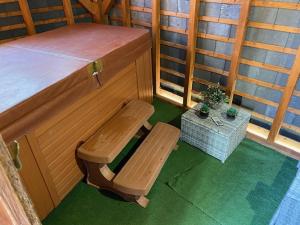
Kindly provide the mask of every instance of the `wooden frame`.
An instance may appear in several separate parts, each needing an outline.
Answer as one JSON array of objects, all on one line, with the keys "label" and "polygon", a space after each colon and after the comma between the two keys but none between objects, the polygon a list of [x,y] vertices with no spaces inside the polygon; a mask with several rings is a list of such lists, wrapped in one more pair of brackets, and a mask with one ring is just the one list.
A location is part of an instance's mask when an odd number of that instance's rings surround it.
[{"label": "wooden frame", "polygon": [[184,98],[183,102],[184,106],[189,107],[191,106],[191,93],[193,82],[193,76],[195,64],[196,44],[198,20],[197,21],[199,10],[199,3],[201,3],[197,0],[190,0],[190,13],[189,22],[188,43],[187,49],[186,64],[185,84],[184,89]]}]

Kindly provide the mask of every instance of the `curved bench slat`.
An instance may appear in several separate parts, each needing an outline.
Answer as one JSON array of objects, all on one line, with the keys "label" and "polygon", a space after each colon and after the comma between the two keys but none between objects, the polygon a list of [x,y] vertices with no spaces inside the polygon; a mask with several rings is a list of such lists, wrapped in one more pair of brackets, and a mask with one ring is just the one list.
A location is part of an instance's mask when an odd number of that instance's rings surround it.
[{"label": "curved bench slat", "polygon": [[154,112],[154,107],[148,103],[140,100],[133,100],[124,107],[98,130],[89,140],[79,147],[78,152],[78,157],[89,162],[107,164],[112,162],[115,158],[123,149],[134,136],[138,131],[147,121]]},{"label": "curved bench slat", "polygon": [[129,160],[119,173],[113,180],[113,188],[123,193],[130,195],[139,196],[143,196],[147,195],[159,174],[164,164],[172,150],[175,149],[178,140],[180,136],[180,132],[179,129],[167,124],[159,122],[152,130],[150,133],[134,154]]}]

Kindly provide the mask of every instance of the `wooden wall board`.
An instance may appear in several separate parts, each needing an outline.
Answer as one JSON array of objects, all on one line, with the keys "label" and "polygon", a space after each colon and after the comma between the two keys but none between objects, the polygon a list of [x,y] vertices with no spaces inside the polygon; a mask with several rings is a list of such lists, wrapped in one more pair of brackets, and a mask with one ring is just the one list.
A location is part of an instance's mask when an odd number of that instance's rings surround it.
[{"label": "wooden wall board", "polygon": [[87,140],[95,131],[127,102],[138,97],[137,77],[135,64],[132,64],[123,70],[113,79],[107,84],[95,92],[83,98],[42,125],[33,132],[27,135],[29,142],[40,167],[48,187],[52,187],[49,191],[56,206],[83,176],[76,160],[76,147],[82,141]]},{"label": "wooden wall board", "polygon": [[31,149],[25,136],[23,136],[18,142],[20,146],[20,160],[22,164],[22,168],[19,172],[25,187],[34,204],[34,206],[40,219],[43,220],[49,213],[52,209],[53,211],[54,205],[44,179],[41,174],[38,166]]}]

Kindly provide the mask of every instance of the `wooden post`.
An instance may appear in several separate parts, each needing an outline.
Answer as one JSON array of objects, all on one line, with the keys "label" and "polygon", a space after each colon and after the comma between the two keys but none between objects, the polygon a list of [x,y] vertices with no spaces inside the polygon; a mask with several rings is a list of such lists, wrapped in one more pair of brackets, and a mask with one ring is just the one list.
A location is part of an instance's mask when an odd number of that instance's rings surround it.
[{"label": "wooden post", "polygon": [[67,24],[69,25],[74,24],[74,17],[72,7],[71,0],[63,0],[63,6],[65,15],[67,19]]},{"label": "wooden post", "polygon": [[24,21],[26,25],[27,31],[29,35],[32,35],[36,33],[35,27],[33,22],[30,10],[28,4],[27,0],[18,0],[19,6],[21,10]]},{"label": "wooden post", "polygon": [[113,0],[103,0],[103,4],[101,5],[103,5],[102,9],[103,7],[102,11],[103,9],[103,14],[106,15],[110,12],[109,11],[111,8],[114,2]]},{"label": "wooden post", "polygon": [[102,10],[102,0],[97,0],[93,1],[87,0],[79,0],[80,3],[92,14],[93,18],[96,23],[104,23],[104,20]]},{"label": "wooden post", "polygon": [[129,0],[122,0],[121,5],[122,3],[122,9],[123,21],[123,25],[126,26],[130,27],[131,25],[130,10],[129,4]]},{"label": "wooden post", "polygon": [[190,12],[189,21],[188,42],[187,50],[186,63],[185,83],[184,92],[184,97],[183,102],[184,106],[189,107],[191,106],[191,97],[193,81],[193,76],[195,64],[195,57],[196,51],[195,53],[197,37],[198,28],[197,30],[198,20],[199,7],[200,3],[199,0],[190,0]]},{"label": "wooden post", "polygon": [[93,16],[96,23],[104,23],[105,19],[104,21],[103,9],[102,4],[102,0],[97,0],[94,2],[95,8],[95,15]]},{"label": "wooden post", "polygon": [[294,64],[289,75],[288,81],[286,86],[283,92],[283,95],[279,104],[275,118],[274,118],[270,133],[269,132],[268,138],[268,142],[273,143],[275,140],[278,134],[285,115],[288,108],[289,103],[292,96],[298,80],[300,72],[300,47],[299,47],[294,63]]},{"label": "wooden post", "polygon": [[236,83],[239,67],[239,61],[243,44],[243,42],[245,38],[247,27],[248,18],[251,4],[251,0],[244,0],[246,1],[241,1],[241,5],[239,22],[237,26],[236,39],[234,46],[234,47],[231,60],[231,64],[229,72],[229,75],[227,83],[227,92],[230,96],[230,104],[232,104]]},{"label": "wooden post", "polygon": [[156,94],[159,94],[160,90],[160,0],[153,0],[152,3],[152,37],[153,47],[152,52],[153,64],[154,80],[155,86],[154,90]]}]

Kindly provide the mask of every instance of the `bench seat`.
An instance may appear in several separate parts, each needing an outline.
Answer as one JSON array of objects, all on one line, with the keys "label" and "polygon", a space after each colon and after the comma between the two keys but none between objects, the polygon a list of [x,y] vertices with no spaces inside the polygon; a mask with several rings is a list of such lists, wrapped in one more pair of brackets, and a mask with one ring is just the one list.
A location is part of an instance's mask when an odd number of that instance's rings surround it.
[{"label": "bench seat", "polygon": [[148,103],[140,100],[134,100],[130,102],[106,123],[90,138],[83,144],[79,147],[78,152],[78,157],[88,162],[106,164],[111,163],[115,158],[123,149],[139,130],[141,127],[147,123],[147,121],[154,112],[154,107]]},{"label": "bench seat", "polygon": [[153,129],[126,164],[113,180],[113,188],[121,192],[129,195],[138,196],[144,196],[148,194],[151,188],[159,174],[164,164],[172,150],[175,149],[178,140],[180,136],[180,132],[179,129],[167,124],[159,122]]}]

